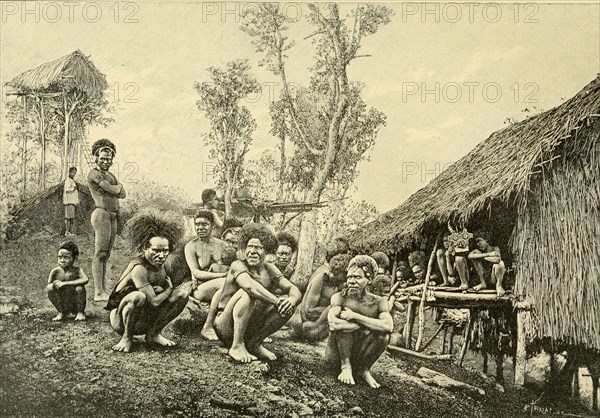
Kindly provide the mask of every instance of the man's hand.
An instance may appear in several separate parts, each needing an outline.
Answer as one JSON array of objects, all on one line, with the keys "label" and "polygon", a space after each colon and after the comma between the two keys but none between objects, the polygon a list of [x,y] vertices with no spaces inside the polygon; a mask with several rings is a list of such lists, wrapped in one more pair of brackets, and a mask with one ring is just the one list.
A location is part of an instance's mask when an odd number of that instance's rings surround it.
[{"label": "man's hand", "polygon": [[59,280],[58,280],[54,282],[54,286],[57,290],[61,288],[65,285],[65,283]]},{"label": "man's hand", "polygon": [[292,303],[288,297],[282,297],[280,298],[279,298],[276,305],[277,307],[278,313],[283,317],[290,316],[293,312],[295,307]]},{"label": "man's hand", "polygon": [[340,313],[340,318],[347,321],[350,321],[356,317],[356,315],[352,310],[348,308],[344,308]]}]

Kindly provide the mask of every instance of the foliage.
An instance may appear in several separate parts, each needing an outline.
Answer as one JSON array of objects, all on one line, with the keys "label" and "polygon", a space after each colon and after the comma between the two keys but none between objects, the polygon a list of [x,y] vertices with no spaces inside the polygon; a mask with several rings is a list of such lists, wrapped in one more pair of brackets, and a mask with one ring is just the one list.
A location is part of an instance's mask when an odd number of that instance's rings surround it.
[{"label": "foliage", "polygon": [[214,67],[207,68],[210,75],[210,82],[195,83],[195,88],[201,97],[197,102],[198,108],[203,111],[211,126],[211,130],[204,135],[204,143],[210,147],[209,157],[217,162],[218,184],[225,189],[226,212],[230,212],[230,201],[244,161],[249,146],[252,141],[252,134],[256,128],[256,122],[246,107],[240,104],[241,100],[251,94],[258,93],[260,86],[250,71],[250,64],[245,60],[236,60],[228,63],[223,69]]},{"label": "foliage", "polygon": [[129,183],[125,184],[127,192],[127,198],[122,200],[121,209],[121,217],[120,221],[124,223],[135,214],[142,209],[154,208],[163,211],[172,211],[183,215],[184,209],[192,204],[192,199],[181,188],[174,186],[167,186],[142,177],[135,183]]}]

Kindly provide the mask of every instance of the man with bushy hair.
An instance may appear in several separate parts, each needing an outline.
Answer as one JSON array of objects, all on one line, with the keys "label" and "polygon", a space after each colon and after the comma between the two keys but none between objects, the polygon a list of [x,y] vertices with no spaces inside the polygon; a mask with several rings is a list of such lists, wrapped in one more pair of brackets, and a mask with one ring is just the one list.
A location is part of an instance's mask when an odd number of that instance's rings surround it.
[{"label": "man with bushy hair", "polygon": [[[265,254],[274,252],[278,244],[276,238],[266,225],[250,223],[243,226],[240,232],[240,246],[244,251],[245,259],[233,262],[227,275],[220,294],[214,328],[219,339],[229,349],[228,353],[234,360],[245,363],[258,359],[275,360],[277,356],[263,346],[263,340],[279,329],[289,320],[302,296],[299,290],[272,264],[265,261]],[[282,292],[282,296],[276,296],[268,290],[274,287],[279,288]]]}]

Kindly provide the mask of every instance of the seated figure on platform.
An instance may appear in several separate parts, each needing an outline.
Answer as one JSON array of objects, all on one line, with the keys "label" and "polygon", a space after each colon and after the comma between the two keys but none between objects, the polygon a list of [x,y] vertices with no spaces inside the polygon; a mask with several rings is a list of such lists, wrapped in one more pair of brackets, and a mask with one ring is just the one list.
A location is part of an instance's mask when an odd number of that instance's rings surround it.
[{"label": "seated figure on platform", "polygon": [[85,286],[89,280],[84,271],[79,267],[74,265],[79,255],[79,250],[76,244],[70,240],[61,244],[58,250],[58,265],[50,272],[46,289],[49,299],[56,308],[59,313],[51,320],[60,321],[68,314],[76,314],[75,319],[78,321],[85,320],[86,294]]},{"label": "seated figure on platform", "polygon": [[[214,329],[220,341],[229,348],[228,353],[234,360],[244,363],[250,362],[258,358],[270,360],[276,360],[276,355],[265,348],[262,343],[267,337],[279,329],[289,320],[302,296],[299,290],[290,282],[283,275],[274,265],[265,261],[265,253],[275,251],[277,244],[276,238],[267,226],[253,223],[244,225],[240,233],[240,244],[245,253],[245,260],[235,261],[231,266],[220,293],[216,317],[214,323]],[[269,291],[272,286],[281,289],[283,296],[278,297]]]},{"label": "seated figure on platform", "polygon": [[330,303],[332,295],[342,290],[346,280],[346,271],[350,258],[348,254],[338,254],[331,258],[329,262],[329,271],[324,271],[313,279],[309,283],[299,308],[299,323],[295,324],[296,332],[302,337],[309,340],[323,340],[329,335],[329,328],[327,316],[330,308]]},{"label": "seated figure on platform", "polygon": [[442,276],[443,280],[442,286],[450,286],[455,284],[457,274],[460,279],[460,289],[465,290],[469,287],[469,273],[466,259],[467,253],[460,248],[457,250],[456,246],[450,242],[449,235],[447,234],[443,236],[442,247],[437,250],[436,256],[438,267]]},{"label": "seated figure on platform", "polygon": [[480,283],[472,289],[474,292],[487,288],[488,282],[496,287],[497,296],[503,296],[506,292],[503,286],[503,281],[506,270],[504,263],[502,259],[499,247],[491,246],[489,242],[490,238],[486,232],[480,232],[474,235],[474,240],[476,249],[469,253],[468,259],[472,261]]},{"label": "seated figure on platform", "polygon": [[328,316],[330,333],[327,343],[325,358],[335,367],[342,367],[337,379],[346,384],[354,384],[354,373],[364,379],[367,384],[373,388],[377,388],[381,385],[371,376],[371,367],[386,349],[393,329],[393,320],[389,310],[388,301],[367,291],[367,286],[375,276],[378,268],[377,264],[371,257],[364,255],[358,255],[351,260],[348,267],[346,286],[344,290],[333,295],[331,299],[331,306]]},{"label": "seated figure on platform", "polygon": [[178,316],[186,306],[189,294],[181,288],[174,289],[171,280],[167,275],[164,265],[173,245],[179,241],[183,234],[183,227],[176,222],[155,211],[147,211],[134,216],[126,225],[126,230],[133,249],[141,254],[132,260],[122,274],[109,298],[106,308],[110,313],[110,323],[114,330],[123,337],[112,349],[116,351],[129,352],[135,335],[145,335],[146,342],[168,347],[175,346],[175,342],[168,339],[161,335],[163,328]]}]

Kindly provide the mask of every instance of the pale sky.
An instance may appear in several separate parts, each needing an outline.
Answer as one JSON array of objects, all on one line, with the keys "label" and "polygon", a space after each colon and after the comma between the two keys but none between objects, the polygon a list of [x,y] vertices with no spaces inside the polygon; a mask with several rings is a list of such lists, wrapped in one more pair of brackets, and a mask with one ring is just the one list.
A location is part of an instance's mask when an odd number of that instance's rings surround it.
[{"label": "pale sky", "polygon": [[[521,3],[408,3],[391,5],[396,12],[392,22],[364,40],[360,52],[371,56],[353,61],[349,68],[349,79],[364,83],[364,101],[387,115],[387,125],[381,129],[373,149],[368,152],[369,160],[360,163],[354,199],[367,201],[383,212],[394,208],[433,178],[444,166],[459,159],[496,130],[503,128],[505,117],[523,118],[525,108],[550,109],[578,92],[600,72],[600,8],[598,3],[543,4]],[[206,69],[211,66],[223,66],[232,59],[249,59],[256,77],[264,87],[262,95],[246,101],[258,124],[251,156],[256,158],[266,149],[276,147],[277,140],[270,135],[269,101],[281,90],[277,78],[257,65],[261,55],[256,54],[248,36],[240,30],[240,11],[252,3],[132,2],[85,3],[0,2],[0,81],[2,85],[21,72],[80,49],[89,56],[111,85],[111,100],[121,99],[120,108],[110,128],[90,128],[90,142],[104,136],[118,144],[117,168],[134,162],[144,177],[183,188],[196,200],[204,188],[212,186],[212,179],[206,177],[206,167],[211,164],[200,136],[209,128],[196,106],[195,82],[208,81]],[[297,44],[288,54],[288,79],[297,84],[306,85],[313,54],[312,44],[304,39],[313,29],[305,20],[307,8],[299,3],[286,3],[286,13],[297,21],[288,34]]]}]

